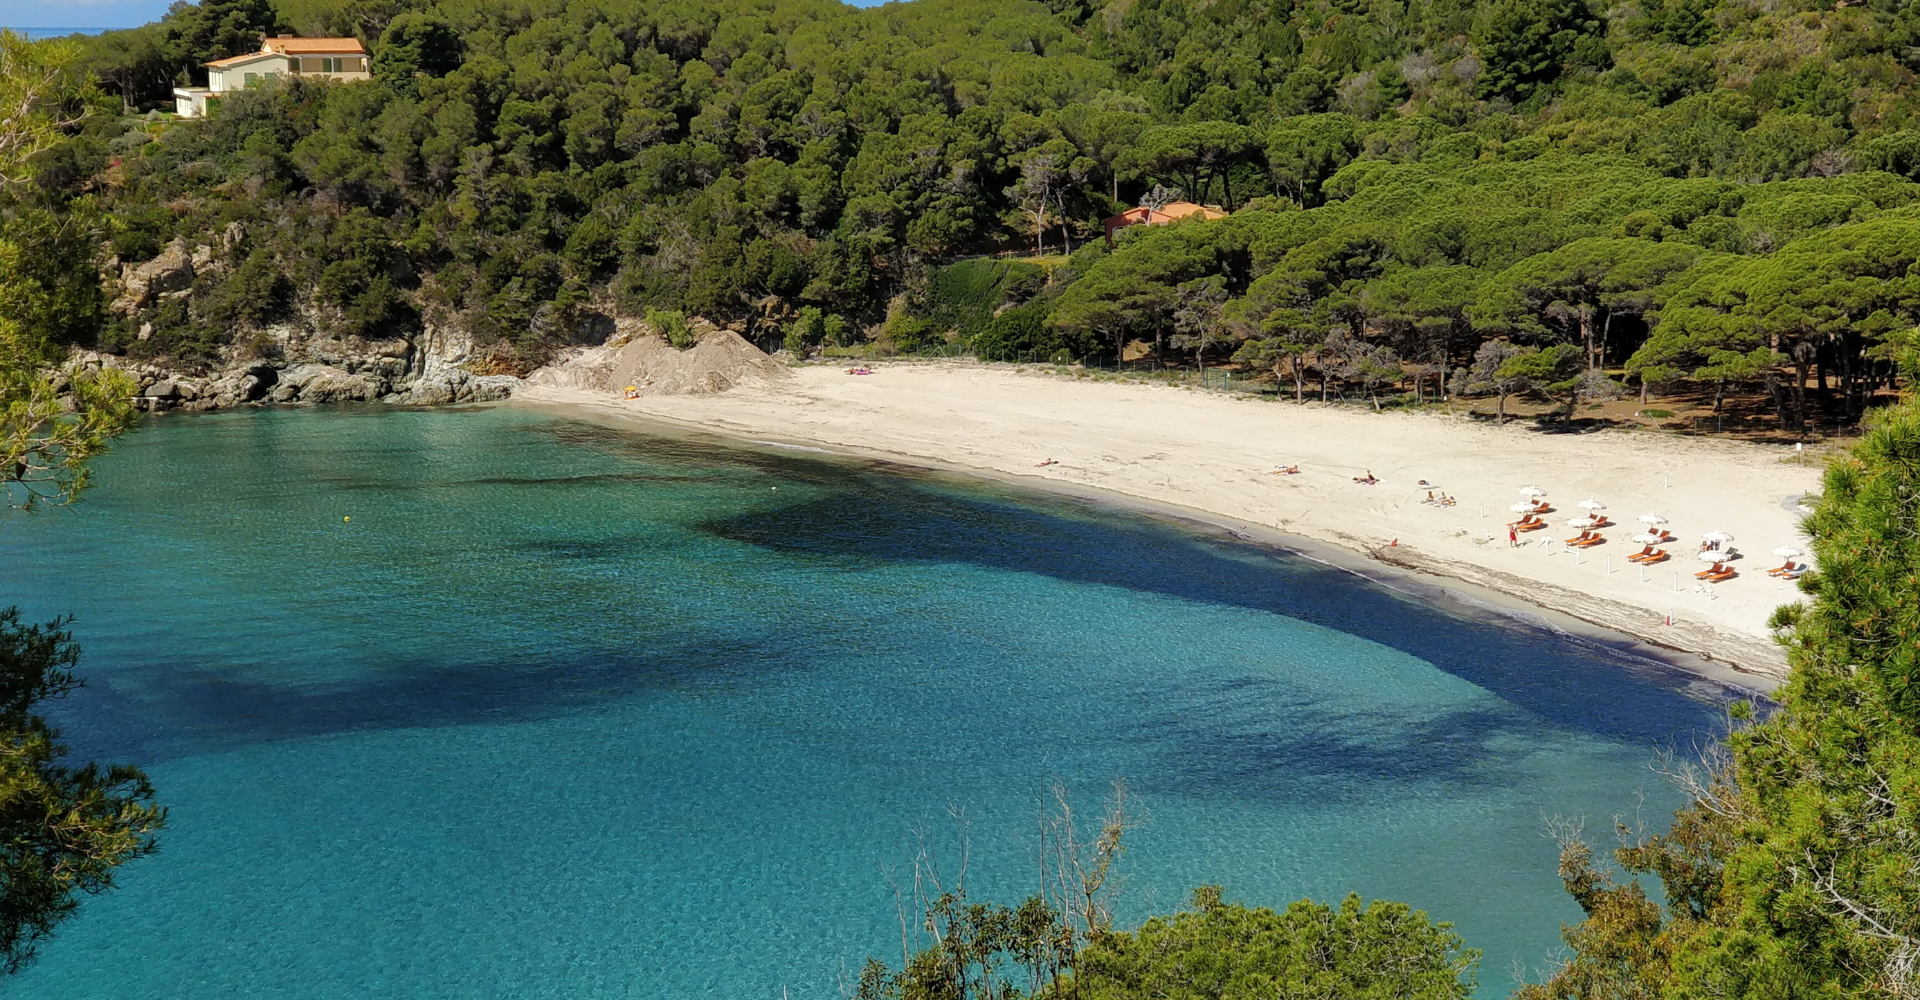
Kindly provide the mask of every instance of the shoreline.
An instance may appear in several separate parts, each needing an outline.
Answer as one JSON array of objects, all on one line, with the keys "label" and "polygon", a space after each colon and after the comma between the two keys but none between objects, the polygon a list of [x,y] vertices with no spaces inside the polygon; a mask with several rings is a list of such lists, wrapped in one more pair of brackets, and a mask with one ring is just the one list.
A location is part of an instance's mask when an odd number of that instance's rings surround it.
[{"label": "shoreline", "polygon": [[[1766,696],[1785,678],[1785,654],[1767,638],[1738,634],[1715,624],[1676,616],[1672,625],[1660,625],[1657,611],[1607,599],[1541,580],[1442,558],[1410,544],[1389,544],[1346,533],[1309,533],[1220,510],[1111,487],[985,465],[956,462],[908,450],[856,444],[735,419],[729,414],[677,414],[689,397],[647,397],[631,401],[583,390],[527,387],[509,402],[580,418],[610,421],[656,435],[705,438],[725,447],[808,453],[893,467],[894,471],[981,481],[1075,499],[1148,516],[1225,539],[1299,556],[1364,578],[1403,597],[1474,617],[1496,616],[1573,635],[1621,653],[1660,663],[1735,693]],[[726,396],[785,395],[782,390],[738,387],[720,397],[699,397],[703,410],[724,409]],[[1032,375],[1007,373],[1011,377],[1037,380]]]}]

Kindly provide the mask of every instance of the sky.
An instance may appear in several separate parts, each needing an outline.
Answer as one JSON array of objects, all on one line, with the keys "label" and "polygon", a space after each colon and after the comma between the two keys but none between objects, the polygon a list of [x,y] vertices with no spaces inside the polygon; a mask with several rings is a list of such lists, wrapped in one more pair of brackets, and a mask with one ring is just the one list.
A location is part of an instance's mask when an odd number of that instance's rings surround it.
[{"label": "sky", "polygon": [[90,29],[129,27],[155,20],[165,13],[170,0],[0,0],[0,26],[19,29],[28,28],[68,27]]},{"label": "sky", "polygon": [[[0,0],[0,27],[20,29],[69,28],[92,30],[131,27],[158,19],[164,14],[172,0]],[[874,6],[882,0],[850,0],[856,6]]]}]

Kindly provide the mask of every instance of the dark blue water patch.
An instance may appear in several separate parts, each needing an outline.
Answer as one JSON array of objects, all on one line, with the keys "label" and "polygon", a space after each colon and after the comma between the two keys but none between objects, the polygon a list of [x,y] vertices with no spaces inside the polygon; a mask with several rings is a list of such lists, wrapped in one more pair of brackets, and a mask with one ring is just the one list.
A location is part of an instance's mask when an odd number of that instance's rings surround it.
[{"label": "dark blue water patch", "polygon": [[[773,511],[711,520],[699,526],[712,535],[853,568],[890,563],[959,563],[1266,612],[1313,623],[1409,653],[1547,719],[1602,736],[1661,746],[1683,743],[1720,713],[1720,705],[1673,698],[1681,671],[1562,634],[1518,623],[1462,618],[1400,596],[1362,578],[1295,556],[1212,540],[1144,518],[1088,509],[1065,500],[1013,501],[981,492],[934,488],[895,476],[878,477],[842,472],[833,481],[835,492]],[[1072,635],[1074,622],[1061,622],[1062,633]]]}]

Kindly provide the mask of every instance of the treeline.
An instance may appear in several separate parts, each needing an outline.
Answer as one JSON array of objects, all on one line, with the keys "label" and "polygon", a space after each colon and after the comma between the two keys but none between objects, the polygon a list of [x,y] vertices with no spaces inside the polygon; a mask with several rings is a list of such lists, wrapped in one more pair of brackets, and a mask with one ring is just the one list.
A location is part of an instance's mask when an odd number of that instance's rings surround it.
[{"label": "treeline", "polygon": [[[1577,0],[1357,2],[927,0],[860,11],[826,0],[524,0],[209,0],[144,27],[88,40],[85,59],[106,109],[46,160],[40,197],[70,214],[92,213],[122,265],[150,258],[176,238],[217,251],[189,296],[167,298],[110,322],[103,345],[140,354],[209,355],[297,312],[343,334],[402,335],[428,324],[457,324],[530,364],[601,310],[680,309],[803,345],[878,339],[904,351],[987,333],[984,354],[1113,352],[1133,337],[1218,360],[1240,349],[1293,387],[1565,394],[1652,390],[1682,379],[1771,390],[1784,425],[1853,420],[1898,374],[1916,316],[1904,286],[1920,139],[1911,96],[1920,15],[1901,2],[1829,5],[1655,0],[1602,11]],[[262,32],[359,35],[374,53],[375,82],[338,86],[296,80],[227,98],[206,123],[113,113],[171,106],[170,87],[203,79],[202,61],[256,48]],[[1073,257],[990,306],[987,324],[945,321],[980,304],[940,298],[947,258],[1020,246]],[[1224,221],[1131,232],[1107,255],[1099,220],[1138,201],[1179,195],[1234,211]]]}]

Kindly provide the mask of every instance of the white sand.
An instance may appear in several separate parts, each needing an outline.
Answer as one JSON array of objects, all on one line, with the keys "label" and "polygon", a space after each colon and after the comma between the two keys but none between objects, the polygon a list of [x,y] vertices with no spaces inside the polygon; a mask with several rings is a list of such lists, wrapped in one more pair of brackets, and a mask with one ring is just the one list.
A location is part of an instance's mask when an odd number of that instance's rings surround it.
[{"label": "white sand", "polygon": [[[1073,378],[1007,367],[956,362],[881,364],[871,376],[848,376],[842,368],[804,367],[783,384],[702,396],[650,396],[628,402],[598,391],[528,386],[520,398],[611,409],[739,438],[801,443],[891,460],[1070,484],[1272,528],[1369,554],[1388,563],[1469,581],[1660,645],[1702,654],[1753,673],[1778,677],[1785,665],[1764,624],[1773,608],[1797,597],[1791,585],[1766,575],[1776,545],[1805,545],[1790,498],[1819,489],[1818,469],[1785,461],[1792,449],[1670,436],[1644,430],[1546,435],[1518,422],[1504,427],[1438,414],[1376,414],[1359,408],[1277,403],[1183,388]],[[1739,575],[1706,594],[1695,592],[1699,535],[1713,528],[1733,534]],[[1674,559],[1644,572],[1626,561],[1638,515],[1651,510],[1670,518]],[[1548,490],[1551,529],[1521,536],[1526,546],[1509,548],[1506,524],[1529,483]],[[1608,504],[1608,543],[1577,553],[1560,544],[1579,532],[1564,526],[1589,496]],[[1423,478],[1460,501],[1449,509],[1424,505]],[[1269,475],[1282,463],[1300,465],[1299,476]],[[1374,487],[1352,481],[1369,470],[1382,481]]]}]

